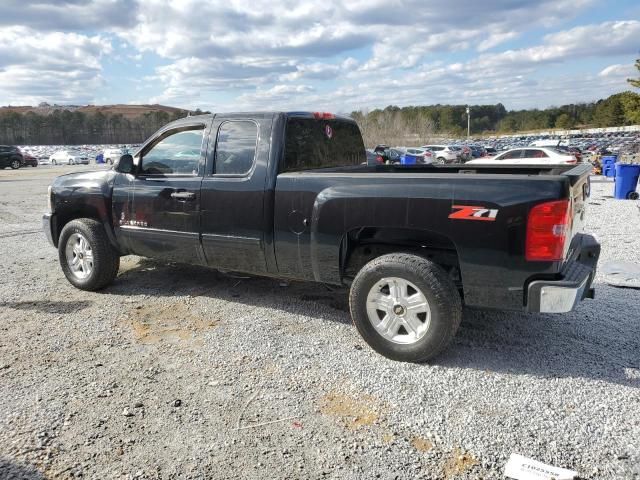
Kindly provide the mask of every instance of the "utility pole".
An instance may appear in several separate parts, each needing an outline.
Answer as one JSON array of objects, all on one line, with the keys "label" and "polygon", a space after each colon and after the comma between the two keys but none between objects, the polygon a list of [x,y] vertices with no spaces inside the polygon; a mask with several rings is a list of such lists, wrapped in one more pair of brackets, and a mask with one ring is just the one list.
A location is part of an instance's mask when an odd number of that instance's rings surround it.
[{"label": "utility pole", "polygon": [[470,109],[467,105],[466,109],[467,119],[467,141],[469,141],[470,137]]}]

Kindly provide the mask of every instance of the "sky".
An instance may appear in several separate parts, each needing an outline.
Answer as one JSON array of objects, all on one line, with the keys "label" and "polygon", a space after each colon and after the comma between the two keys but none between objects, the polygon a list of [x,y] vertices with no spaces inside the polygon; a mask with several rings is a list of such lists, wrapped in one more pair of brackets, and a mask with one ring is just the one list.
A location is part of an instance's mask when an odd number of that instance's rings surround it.
[{"label": "sky", "polygon": [[383,108],[388,105],[473,104],[504,104],[507,109],[536,108],[596,100],[630,88],[625,79],[640,76],[633,64],[640,55],[640,5],[637,1],[553,0],[312,0],[94,0],[0,0],[0,105],[75,104],[160,104],[219,112],[255,110],[303,110],[345,112]]}]

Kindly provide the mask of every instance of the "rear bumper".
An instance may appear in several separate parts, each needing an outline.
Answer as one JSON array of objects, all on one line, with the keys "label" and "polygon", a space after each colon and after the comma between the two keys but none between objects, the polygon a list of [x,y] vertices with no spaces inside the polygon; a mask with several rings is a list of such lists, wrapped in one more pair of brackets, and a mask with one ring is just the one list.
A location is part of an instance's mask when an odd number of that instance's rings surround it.
[{"label": "rear bumper", "polygon": [[562,278],[558,280],[537,280],[529,283],[526,310],[530,312],[555,313],[565,313],[574,309],[578,302],[586,298],[594,298],[594,290],[592,286],[600,253],[600,245],[593,236],[582,234],[580,240],[579,249],[574,255],[574,260],[566,264],[561,274]]},{"label": "rear bumper", "polygon": [[55,233],[57,230],[56,216],[52,213],[45,213],[42,218],[42,224],[43,230],[49,242],[52,246],[57,247],[57,239]]}]

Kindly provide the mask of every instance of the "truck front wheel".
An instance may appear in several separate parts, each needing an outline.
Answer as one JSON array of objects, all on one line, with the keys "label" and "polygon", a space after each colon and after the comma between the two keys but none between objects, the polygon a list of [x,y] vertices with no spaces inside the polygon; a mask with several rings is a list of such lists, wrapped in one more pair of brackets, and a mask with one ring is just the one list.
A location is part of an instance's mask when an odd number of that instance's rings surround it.
[{"label": "truck front wheel", "polygon": [[111,283],[117,274],[120,262],[119,254],[112,246],[108,239],[103,226],[97,220],[86,218],[74,220],[66,224],[61,233],[58,248],[61,267],[68,281],[76,287],[83,290],[94,291],[102,288]]},{"label": "truck front wheel", "polygon": [[354,324],[365,341],[377,352],[393,360],[412,362],[424,362],[438,354],[450,343],[460,324],[462,316],[462,309],[460,296],[455,285],[443,269],[425,258],[415,255],[398,253],[380,256],[366,264],[355,277],[350,290],[350,309]]}]

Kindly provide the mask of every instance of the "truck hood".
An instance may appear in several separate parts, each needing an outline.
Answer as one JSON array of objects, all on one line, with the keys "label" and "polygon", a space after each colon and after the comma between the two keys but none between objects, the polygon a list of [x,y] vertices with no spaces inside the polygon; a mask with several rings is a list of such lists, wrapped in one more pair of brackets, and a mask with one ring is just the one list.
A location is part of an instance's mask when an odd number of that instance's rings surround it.
[{"label": "truck hood", "polygon": [[95,171],[69,173],[56,177],[52,183],[54,188],[83,187],[88,188],[95,187],[99,185],[112,185],[114,178],[119,174],[111,170],[97,170]]},{"label": "truck hood", "polygon": [[111,170],[96,171],[72,173],[56,177],[52,183],[52,190],[54,194],[56,204],[72,204],[83,205],[95,203],[104,205],[104,202],[111,198],[114,181],[119,174]]}]

